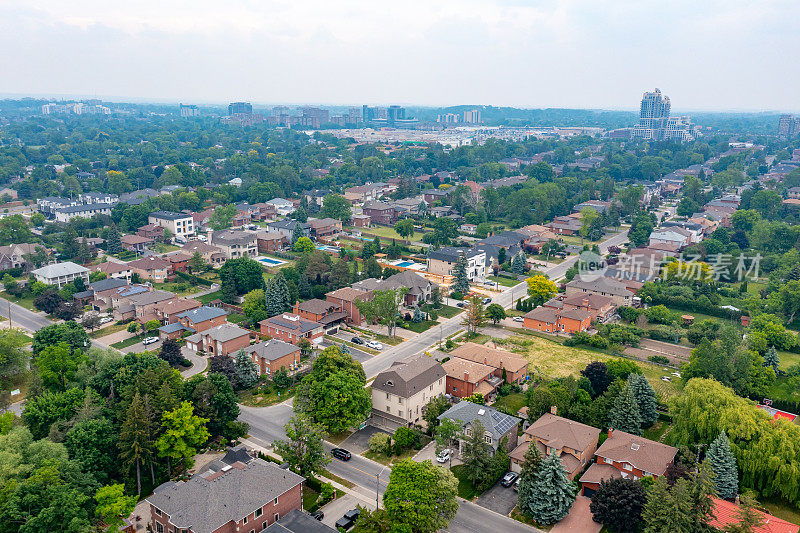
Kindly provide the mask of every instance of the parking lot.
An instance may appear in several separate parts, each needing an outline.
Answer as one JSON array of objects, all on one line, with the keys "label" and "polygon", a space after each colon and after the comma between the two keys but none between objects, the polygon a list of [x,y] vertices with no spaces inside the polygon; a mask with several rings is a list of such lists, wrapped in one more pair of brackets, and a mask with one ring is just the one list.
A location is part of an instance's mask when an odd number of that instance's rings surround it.
[{"label": "parking lot", "polygon": [[518,494],[512,487],[503,487],[498,480],[495,485],[486,491],[479,497],[475,501],[476,504],[485,508],[506,516],[508,516],[517,504]]}]

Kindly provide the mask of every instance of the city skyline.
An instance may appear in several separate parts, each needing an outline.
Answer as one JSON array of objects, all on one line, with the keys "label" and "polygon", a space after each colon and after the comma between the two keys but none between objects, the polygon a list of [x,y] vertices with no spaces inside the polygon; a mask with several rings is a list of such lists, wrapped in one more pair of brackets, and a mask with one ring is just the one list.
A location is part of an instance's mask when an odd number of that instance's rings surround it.
[{"label": "city skyline", "polygon": [[30,7],[0,1],[0,43],[13,52],[0,59],[0,68],[8,76],[0,87],[6,95],[96,97],[111,101],[220,104],[241,99],[259,105],[298,104],[327,105],[392,104],[423,107],[455,105],[634,110],[644,88],[659,87],[671,97],[674,111],[798,111],[800,104],[791,90],[800,80],[800,73],[782,51],[800,50],[800,37],[790,23],[800,17],[800,5],[785,1],[754,7],[743,2],[674,3],[636,2],[588,2],[524,3],[517,0],[384,4],[367,13],[355,1],[246,4],[199,2],[190,10],[154,2],[114,5],[83,0],[69,6],[43,0]]}]

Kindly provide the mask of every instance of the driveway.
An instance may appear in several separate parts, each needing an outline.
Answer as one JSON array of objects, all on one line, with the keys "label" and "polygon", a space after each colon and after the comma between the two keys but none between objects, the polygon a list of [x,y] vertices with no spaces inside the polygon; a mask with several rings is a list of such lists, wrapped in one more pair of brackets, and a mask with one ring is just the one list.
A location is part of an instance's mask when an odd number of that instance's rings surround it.
[{"label": "driveway", "polygon": [[141,341],[134,344],[130,346],[120,349],[124,353],[137,353],[145,351],[155,351],[160,350],[162,343],[160,339],[157,342],[144,346]]},{"label": "driveway", "polygon": [[189,350],[186,346],[181,347],[181,352],[184,357],[192,362],[192,366],[181,373],[186,380],[204,371],[208,363],[207,359],[198,355],[193,350]]},{"label": "driveway", "polygon": [[475,504],[505,516],[508,516],[517,504],[518,494],[512,487],[503,487],[498,480],[495,485],[486,491],[474,501]]},{"label": "driveway", "polygon": [[362,500],[349,493],[325,505],[321,509],[324,513],[324,517],[321,523],[333,528],[336,521],[340,519],[346,512],[359,506],[366,507],[371,510],[375,510],[375,501],[368,502],[366,498]]},{"label": "driveway", "polygon": [[370,425],[367,425],[365,428],[353,433],[344,440],[339,446],[342,448],[346,449],[352,453],[361,454],[369,449],[369,438],[378,433],[384,433],[389,434],[388,432]]},{"label": "driveway", "polygon": [[555,525],[550,531],[550,533],[599,533],[603,526],[592,519],[592,515],[590,509],[591,500],[584,496],[578,496],[569,514],[562,520]]},{"label": "driveway", "polygon": [[[436,456],[436,442],[432,441],[418,452],[412,459],[418,462],[429,461],[436,465],[442,465],[447,467],[460,465],[464,462],[457,458],[455,452],[452,457],[452,463],[449,461],[445,463],[438,463]],[[457,451],[457,445],[451,445],[451,450]]]}]

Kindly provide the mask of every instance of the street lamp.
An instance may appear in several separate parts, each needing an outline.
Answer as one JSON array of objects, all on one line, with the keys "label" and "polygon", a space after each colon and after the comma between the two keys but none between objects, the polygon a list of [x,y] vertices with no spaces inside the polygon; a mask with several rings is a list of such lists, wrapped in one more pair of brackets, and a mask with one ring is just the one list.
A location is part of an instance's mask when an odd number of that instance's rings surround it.
[{"label": "street lamp", "polygon": [[389,466],[384,466],[378,473],[376,477],[376,510],[379,510],[379,491],[380,477],[382,473]]}]

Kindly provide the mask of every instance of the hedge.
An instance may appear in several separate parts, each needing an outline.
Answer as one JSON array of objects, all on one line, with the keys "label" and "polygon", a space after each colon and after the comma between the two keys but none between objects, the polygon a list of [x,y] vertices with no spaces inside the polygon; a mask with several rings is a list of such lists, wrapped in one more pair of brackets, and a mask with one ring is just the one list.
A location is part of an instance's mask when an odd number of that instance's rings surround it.
[{"label": "hedge", "polygon": [[183,272],[177,271],[179,272],[175,272],[176,276],[189,282],[198,284],[206,286],[211,286],[212,282],[201,277],[190,274]]}]

